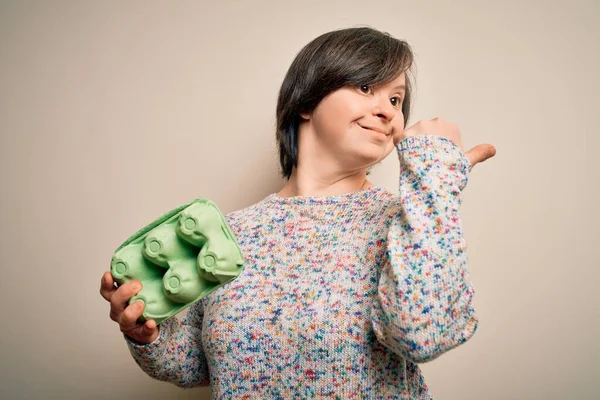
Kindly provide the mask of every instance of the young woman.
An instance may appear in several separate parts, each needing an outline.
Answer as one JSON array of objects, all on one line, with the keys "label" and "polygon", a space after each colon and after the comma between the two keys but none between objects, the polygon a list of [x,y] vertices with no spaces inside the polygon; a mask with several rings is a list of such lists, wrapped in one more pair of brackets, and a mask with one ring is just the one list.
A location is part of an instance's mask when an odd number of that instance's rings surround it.
[{"label": "young woman", "polygon": [[[118,323],[135,360],[149,376],[184,387],[211,385],[214,398],[257,399],[332,398],[344,399],[375,398],[413,399],[432,398],[418,364],[432,360],[472,338],[478,322],[473,305],[474,290],[468,274],[466,247],[458,211],[470,168],[496,154],[493,145],[480,145],[464,153],[458,127],[439,118],[419,122],[406,130],[410,112],[411,86],[408,76],[414,63],[410,45],[372,28],[351,28],[322,34],[302,49],[293,62],[282,84],[277,105],[277,136],[282,174],[287,180],[282,189],[255,204],[226,216],[246,259],[243,274],[191,306],[185,319],[170,318],[157,327],[155,321],[135,324],[143,310],[141,304],[126,305],[129,299],[141,289],[141,281],[132,281],[116,289],[109,271],[102,277],[101,294],[111,305],[111,318]],[[400,163],[399,196],[371,184],[367,178],[369,168],[386,158],[396,148]]]}]

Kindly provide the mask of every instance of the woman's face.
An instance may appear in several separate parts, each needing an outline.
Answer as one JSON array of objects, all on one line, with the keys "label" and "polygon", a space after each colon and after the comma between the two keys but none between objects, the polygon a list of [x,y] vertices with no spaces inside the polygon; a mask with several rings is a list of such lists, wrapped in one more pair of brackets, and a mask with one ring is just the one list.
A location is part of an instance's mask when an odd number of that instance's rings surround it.
[{"label": "woman's face", "polygon": [[403,73],[394,80],[386,84],[376,87],[364,85],[356,87],[343,87],[327,95],[310,114],[301,114],[310,126],[312,135],[308,135],[314,142],[308,147],[314,149],[316,145],[320,154],[326,153],[335,160],[337,166],[349,170],[354,170],[371,166],[386,158],[394,148],[393,135],[404,130],[404,117],[402,113],[402,105],[405,95],[405,74]]}]

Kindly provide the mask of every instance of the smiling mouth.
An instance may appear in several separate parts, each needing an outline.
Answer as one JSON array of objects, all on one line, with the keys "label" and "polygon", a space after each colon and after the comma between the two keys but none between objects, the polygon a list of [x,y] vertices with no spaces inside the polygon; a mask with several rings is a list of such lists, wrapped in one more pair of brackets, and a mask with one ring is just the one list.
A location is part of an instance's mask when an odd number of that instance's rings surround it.
[{"label": "smiling mouth", "polygon": [[360,125],[358,125],[362,128],[366,130],[372,131],[372,132],[380,134],[385,136],[388,137],[389,135],[390,134],[386,133],[370,128],[364,127]]}]

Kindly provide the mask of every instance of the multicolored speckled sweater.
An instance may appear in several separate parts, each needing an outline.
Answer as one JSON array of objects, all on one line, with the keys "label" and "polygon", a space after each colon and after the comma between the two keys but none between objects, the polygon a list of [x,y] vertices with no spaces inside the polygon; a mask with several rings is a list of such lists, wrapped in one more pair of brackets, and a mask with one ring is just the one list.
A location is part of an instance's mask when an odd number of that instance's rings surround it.
[{"label": "multicolored speckled sweater", "polygon": [[400,164],[399,196],[377,187],[340,195],[314,197],[302,196],[284,198],[273,194],[247,208],[226,215],[247,262],[241,275],[193,305],[183,319],[171,318],[161,324],[159,337],[152,343],[139,345],[124,337],[135,360],[150,377],[183,387],[210,386],[215,399],[431,399],[431,394],[417,364],[432,360],[465,342],[474,334],[478,322],[473,306],[474,290],[469,278],[466,248],[459,213],[462,189],[466,186],[470,165],[466,155],[451,141],[437,135],[407,137],[397,145]]}]

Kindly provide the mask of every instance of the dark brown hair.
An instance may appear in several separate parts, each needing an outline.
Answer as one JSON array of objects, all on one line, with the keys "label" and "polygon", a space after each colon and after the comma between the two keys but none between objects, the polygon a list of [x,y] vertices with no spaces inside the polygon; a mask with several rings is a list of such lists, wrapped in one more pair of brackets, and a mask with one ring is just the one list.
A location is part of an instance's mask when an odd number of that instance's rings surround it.
[{"label": "dark brown hair", "polygon": [[[277,127],[276,138],[279,154],[282,177],[289,179],[293,169],[298,164],[298,128],[301,121],[301,113],[312,112],[323,98],[331,92],[348,85],[356,86],[363,85],[377,86],[390,82],[402,73],[412,70],[414,55],[408,43],[393,37],[389,34],[367,27],[358,27],[332,31],[321,35],[310,42],[297,54],[286,74],[280,89],[276,111]],[[405,128],[409,119],[411,98],[411,83],[407,73],[405,97],[402,106]]]}]

